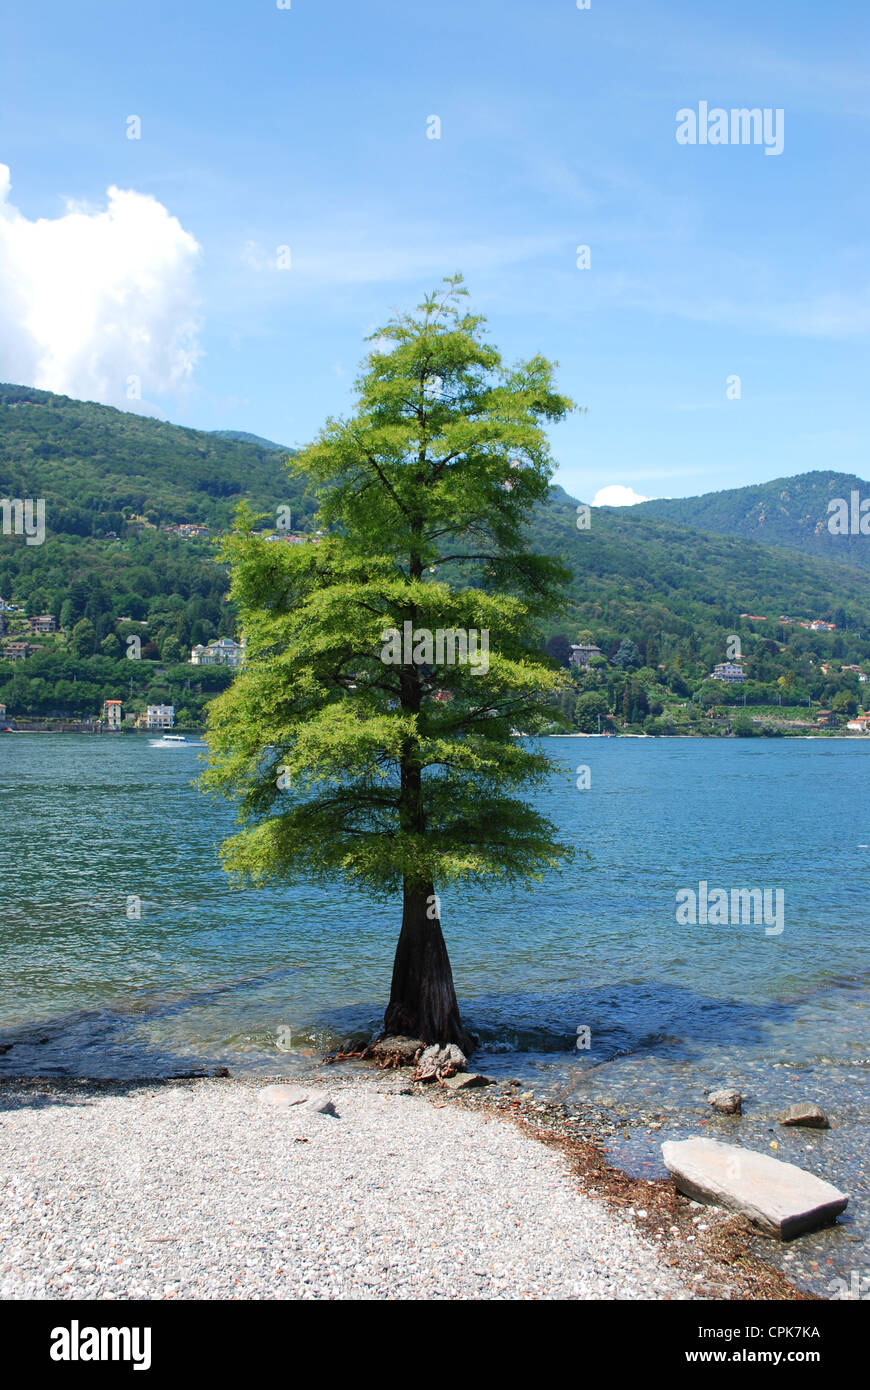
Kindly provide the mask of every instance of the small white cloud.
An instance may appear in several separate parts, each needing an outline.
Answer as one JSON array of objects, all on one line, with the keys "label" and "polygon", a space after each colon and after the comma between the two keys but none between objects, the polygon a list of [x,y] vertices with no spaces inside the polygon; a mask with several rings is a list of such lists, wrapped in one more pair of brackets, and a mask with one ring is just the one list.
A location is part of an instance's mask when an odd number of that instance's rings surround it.
[{"label": "small white cloud", "polygon": [[592,506],[631,506],[651,499],[636,492],[632,487],[612,483],[598,490],[593,499]]},{"label": "small white cloud", "polygon": [[10,179],[8,166],[0,164],[0,301],[5,305],[0,331],[0,378],[135,410],[126,388],[131,377],[140,381],[143,394],[156,395],[187,385],[200,355],[193,274],[200,246],[163,205],[151,196],[110,186],[105,209],[68,201],[62,217],[30,220],[8,202]]}]

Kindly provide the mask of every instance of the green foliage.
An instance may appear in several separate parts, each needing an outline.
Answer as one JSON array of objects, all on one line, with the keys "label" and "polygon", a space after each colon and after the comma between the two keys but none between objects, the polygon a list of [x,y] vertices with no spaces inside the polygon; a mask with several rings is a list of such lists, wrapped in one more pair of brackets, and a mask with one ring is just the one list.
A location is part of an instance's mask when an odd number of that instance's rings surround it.
[{"label": "green foliage", "polygon": [[581,732],[594,733],[606,727],[605,721],[608,710],[608,700],[602,693],[595,691],[589,691],[580,695],[576,702],[574,718],[575,727]]},{"label": "green foliage", "polygon": [[751,718],[746,712],[742,711],[734,717],[732,724],[732,730],[735,735],[742,738],[754,736],[756,731],[752,723]]},{"label": "green foliage", "polygon": [[96,633],[93,623],[87,618],[83,618],[74,626],[69,642],[70,651],[77,657],[86,657],[93,654],[96,646]]},{"label": "green foliage", "polygon": [[[295,473],[315,479],[322,523],[336,529],[315,547],[274,546],[252,536],[245,514],[225,550],[248,653],[247,667],[209,710],[210,766],[203,785],[238,799],[243,829],[224,846],[224,861],[231,873],[257,881],[269,875],[343,876],[376,892],[469,879],[528,880],[566,856],[549,822],[516,794],[546,778],[550,762],[512,737],[513,729],[532,734],[548,727],[565,676],[540,654],[538,620],[558,596],[562,567],[527,550],[523,534],[530,509],[545,499],[552,466],[542,424],[562,417],[571,404],[553,390],[550,364],[540,357],[508,369],[484,337],[482,319],[460,311],[458,278],[423,303],[417,316],[400,314],[377,333],[358,382],[359,404],[352,419],[328,421],[318,440],[290,464]],[[403,633],[406,622],[416,634],[450,630],[488,632],[488,662],[449,664],[422,646],[391,661],[390,629]]]}]

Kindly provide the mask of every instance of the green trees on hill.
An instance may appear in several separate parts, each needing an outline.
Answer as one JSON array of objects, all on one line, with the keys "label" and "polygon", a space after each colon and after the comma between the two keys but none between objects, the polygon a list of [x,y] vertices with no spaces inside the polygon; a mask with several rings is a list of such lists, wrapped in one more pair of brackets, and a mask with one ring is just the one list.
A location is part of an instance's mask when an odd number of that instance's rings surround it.
[{"label": "green trees on hill", "polygon": [[[791,520],[820,505],[833,487],[848,491],[849,478],[822,473],[778,481],[784,510],[770,511],[769,485],[680,502],[644,504],[630,509],[593,508],[591,529],[578,532],[576,502],[557,486],[535,506],[527,519],[526,549],[565,564],[572,574],[563,608],[542,620],[542,636],[555,660],[567,667],[570,642],[595,642],[605,655],[584,675],[572,671],[572,690],[558,699],[560,711],[572,720],[579,693],[601,691],[620,722],[625,708],[624,674],[639,678],[650,707],[642,722],[657,718],[655,706],[698,696],[697,705],[783,704],[832,703],[842,691],[862,707],[868,688],[840,666],[870,663],[870,614],[865,573],[833,561],[859,558],[848,538],[826,536],[824,560],[784,546],[805,544]],[[131,521],[134,514],[157,523],[198,520],[223,533],[241,496],[273,518],[279,506],[290,506],[294,528],[311,531],[316,502],[308,476],[286,471],[281,453],[262,440],[221,437],[30,389],[0,386],[0,497],[45,497],[46,543],[28,547],[20,536],[0,535],[0,598],[16,605],[20,613],[7,619],[7,636],[25,635],[23,617],[51,613],[67,634],[86,621],[72,648],[47,638],[39,658],[52,691],[66,658],[123,657],[128,635],[138,635],[147,654],[169,665],[187,656],[192,645],[235,633],[235,609],[227,600],[228,574],[210,541],[187,539]],[[734,633],[740,635],[748,682],[736,691],[706,680]],[[28,705],[29,676],[0,659],[0,701],[11,703],[2,686],[16,676],[15,695],[20,715],[45,707],[43,685]],[[815,632],[778,621],[780,615],[834,622],[835,632]],[[703,534],[684,523],[711,524],[711,516],[727,534]],[[736,516],[749,516],[743,536],[727,529]],[[760,545],[746,537],[765,534],[782,547]],[[760,531],[751,520],[757,503],[767,521]],[[743,621],[741,612],[768,616],[765,624]],[[637,723],[643,703],[628,693]]]}]

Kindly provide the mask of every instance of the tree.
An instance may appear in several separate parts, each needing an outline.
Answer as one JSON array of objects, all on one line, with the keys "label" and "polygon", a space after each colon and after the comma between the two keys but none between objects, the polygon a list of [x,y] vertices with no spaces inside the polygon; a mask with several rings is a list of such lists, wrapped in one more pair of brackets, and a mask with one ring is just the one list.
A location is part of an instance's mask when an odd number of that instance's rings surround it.
[{"label": "tree", "polygon": [[571,643],[567,636],[558,634],[548,640],[545,647],[547,654],[561,666],[568,667],[570,663],[571,653]]},{"label": "tree", "polygon": [[93,624],[88,618],[82,618],[74,627],[69,640],[70,649],[76,657],[87,657],[94,653],[96,645],[96,632]]},{"label": "tree", "polygon": [[294,547],[269,544],[253,535],[251,515],[242,514],[225,550],[248,660],[230,688],[209,705],[210,762],[204,788],[238,798],[243,829],[222,846],[223,863],[237,879],[346,879],[387,897],[401,890],[404,907],[383,1031],[471,1049],[473,1041],[462,1024],[441,925],[440,893],[463,881],[529,883],[570,855],[549,821],[513,794],[547,778],[549,760],[512,737],[545,729],[565,677],[541,656],[538,622],[556,606],[567,574],[558,563],[525,552],[522,535],[531,509],[546,497],[552,465],[541,422],[560,420],[572,404],[553,389],[551,364],[539,356],[509,370],[483,336],[483,319],[460,311],[461,277],[455,277],[411,314],[398,314],[377,334],[357,384],[360,401],[352,419],[328,421],[317,441],[289,463],[291,473],[315,479],[324,538],[317,544]]},{"label": "tree", "polygon": [[832,704],[832,708],[834,712],[851,717],[857,713],[858,703],[855,697],[847,690],[841,690],[835,697]]},{"label": "tree", "polygon": [[593,691],[581,693],[577,700],[575,711],[575,722],[577,727],[581,732],[592,733],[600,731],[600,721],[606,717],[608,710],[607,700],[603,694]]},{"label": "tree", "polygon": [[172,635],[168,635],[165,639],[162,645],[161,652],[161,660],[167,664],[171,664],[178,663],[182,658],[182,653],[180,644],[177,638]]},{"label": "tree", "polygon": [[641,660],[637,647],[630,639],[624,638],[621,643],[613,659],[615,666],[622,670],[640,666]]}]

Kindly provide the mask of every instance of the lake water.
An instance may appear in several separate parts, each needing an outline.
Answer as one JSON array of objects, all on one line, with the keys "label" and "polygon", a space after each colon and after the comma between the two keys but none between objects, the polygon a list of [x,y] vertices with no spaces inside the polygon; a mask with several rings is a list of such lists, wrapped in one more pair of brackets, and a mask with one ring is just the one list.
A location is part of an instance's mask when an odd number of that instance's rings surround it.
[{"label": "lake water", "polygon": [[[483,1041],[477,1064],[492,1075],[518,1076],[544,1096],[605,1107],[621,1118],[611,1157],[633,1172],[660,1173],[660,1139],[705,1131],[767,1149],[841,1183],[852,1195],[847,1223],[773,1254],[822,1293],[833,1276],[870,1275],[866,1141],[870,1116],[870,913],[870,740],[546,739],[547,752],[560,765],[536,800],[580,852],[575,865],[530,890],[453,890],[442,897],[443,922],[465,1022]],[[309,886],[230,892],[216,858],[217,844],[232,827],[232,809],[208,800],[191,785],[199,767],[195,750],[154,750],[142,738],[23,734],[0,737],[0,883],[1,1073],[125,1077],[171,1073],[205,1063],[273,1074],[310,1070],[322,1050],[357,1029],[377,1029],[385,1004],[402,907],[339,888]],[[675,894],[704,882],[713,888],[783,890],[782,932],[756,925],[678,925]],[[828,1133],[781,1130],[774,1117],[786,1104],[807,1098],[823,1105],[835,1125]],[[737,1084],[747,1099],[742,1121],[711,1118],[705,1092],[719,1084]],[[590,768],[591,787],[576,789],[579,764]],[[588,1050],[575,1046],[582,1027],[591,1030]],[[654,1113],[664,1127],[649,1133]]]}]

